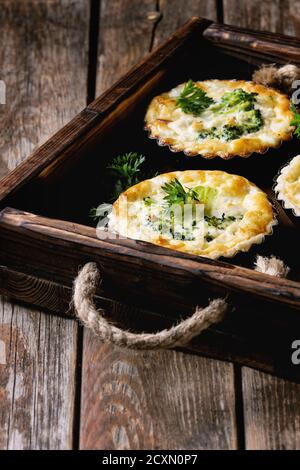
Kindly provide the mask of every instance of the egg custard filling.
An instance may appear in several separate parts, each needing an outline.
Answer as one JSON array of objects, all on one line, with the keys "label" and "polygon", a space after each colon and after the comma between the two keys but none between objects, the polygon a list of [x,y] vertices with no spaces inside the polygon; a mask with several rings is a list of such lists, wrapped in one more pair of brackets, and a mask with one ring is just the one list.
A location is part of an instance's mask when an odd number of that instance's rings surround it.
[{"label": "egg custard filling", "polygon": [[239,251],[247,251],[253,243],[261,243],[266,235],[272,233],[272,227],[276,222],[271,205],[263,191],[243,177],[226,173],[222,171],[196,170],[188,170],[182,172],[178,171],[157,176],[151,179],[143,181],[123,192],[114,204],[109,219],[109,229],[123,236],[139,240],[149,241],[155,244],[192,254],[215,258],[222,256],[233,256]]},{"label": "egg custard filling", "polygon": [[158,139],[160,145],[169,145],[172,151],[183,151],[188,155],[195,155],[200,154],[208,159],[217,156],[229,158],[235,155],[248,156],[254,152],[264,152],[270,147],[276,147],[284,140],[291,138],[294,129],[290,124],[293,116],[288,97],[274,90],[252,82],[229,80],[211,80],[200,82],[189,81],[174,88],[168,92],[155,97],[150,104],[145,118],[146,128],[150,133],[150,137]]},{"label": "egg custard filling", "polygon": [[275,191],[278,195],[279,200],[283,201],[285,208],[292,209],[296,216],[300,216],[300,154],[291,160],[281,171],[278,177],[276,182]]}]

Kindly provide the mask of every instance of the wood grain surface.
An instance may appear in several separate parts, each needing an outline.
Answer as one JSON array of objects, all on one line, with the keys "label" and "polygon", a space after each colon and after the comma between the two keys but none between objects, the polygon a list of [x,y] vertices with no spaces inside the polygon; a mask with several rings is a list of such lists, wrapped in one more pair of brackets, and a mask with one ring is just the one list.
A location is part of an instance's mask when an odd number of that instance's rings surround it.
[{"label": "wood grain surface", "polygon": [[0,449],[70,449],[73,445],[73,432],[75,381],[74,373],[76,369],[77,339],[77,325],[73,320],[51,316],[40,312],[11,304],[3,298],[0,301],[0,342],[1,346],[0,361]]},{"label": "wood grain surface", "polygon": [[299,0],[267,0],[263,1],[257,0],[223,0],[224,22],[229,24],[261,31],[267,31],[299,37],[300,35],[300,4]]},{"label": "wood grain surface", "polygon": [[[234,375],[232,365],[217,361],[171,351],[167,352],[135,352],[104,345],[86,329],[84,335],[80,448],[85,449],[196,449],[233,449],[237,447],[235,413]],[[99,63],[97,85],[97,93],[101,92],[114,81],[158,42],[165,38],[192,13],[208,13],[207,4],[211,5],[210,13],[215,17],[215,13],[212,7],[213,2],[195,1],[185,1],[185,13],[183,14],[182,2],[173,0],[160,2],[140,1],[129,9],[127,0],[103,2],[101,13],[100,28]],[[106,43],[114,50],[114,59],[112,63]]]},{"label": "wood grain surface", "polygon": [[[229,363],[174,351],[145,353],[123,350],[102,344],[88,331],[84,331],[82,351],[80,327],[70,318],[47,316],[43,312],[10,303],[6,298],[0,299],[0,449],[11,449],[147,449],[300,449],[300,427],[299,384]],[[59,129],[97,95],[104,91],[135,63],[162,41],[190,16],[201,15],[211,19],[218,19],[237,26],[300,35],[300,0],[253,1],[155,0],[0,0],[0,28],[5,41],[0,46],[0,77],[7,85],[7,105],[0,105],[0,178],[13,168],[48,137]],[[66,307],[57,285],[51,284],[50,299],[40,298],[41,307],[50,301],[57,311]],[[110,306],[117,318],[136,316],[143,312],[115,301]],[[12,277],[10,282],[17,282],[16,291],[31,288],[43,291],[41,283],[31,286],[30,280]],[[95,116],[91,114],[82,118],[87,125]],[[76,122],[70,126],[70,132],[76,132]],[[219,32],[217,27],[214,33],[216,41]],[[294,48],[291,52],[296,57],[298,53]]]},{"label": "wood grain surface", "polygon": [[157,0],[101,0],[101,15],[99,29],[98,62],[96,96],[99,95],[112,85],[116,80],[143,57],[147,53],[151,50],[153,33],[156,23],[159,19],[159,15],[156,9]]},{"label": "wood grain surface", "polygon": [[[5,81],[7,90],[6,105],[0,107],[0,154],[1,168],[11,170],[38,145],[69,121],[86,103],[88,48],[89,6],[87,1],[64,0],[34,1],[0,0],[0,25],[3,41],[0,47],[1,79]],[[73,446],[74,409],[77,338],[78,326],[71,320],[64,320],[22,307],[14,306],[2,298],[0,306],[0,343],[4,351],[0,368],[0,447],[6,449],[67,449]]]},{"label": "wood grain surface", "polygon": [[157,25],[153,39],[154,46],[156,46],[164,40],[183,23],[193,16],[198,16],[212,20],[217,20],[216,0],[210,0],[159,0],[157,9],[160,20]]},{"label": "wood grain surface", "polygon": [[85,336],[83,357],[84,363],[81,439],[81,447],[85,449],[116,449],[120,450],[131,449],[235,449],[237,444],[234,425],[235,419],[235,397],[232,379],[233,375],[232,365],[177,352],[135,352],[100,344],[88,332]]},{"label": "wood grain surface", "polygon": [[243,382],[243,395],[245,427],[245,440],[246,448],[250,450],[299,450],[300,446],[300,405],[299,396],[300,388],[299,383],[284,380],[261,372],[246,368],[243,368],[242,372]]},{"label": "wood grain surface", "polygon": [[[242,368],[242,385],[244,409],[245,435],[245,445],[247,449],[300,449],[300,385],[296,383],[282,380],[252,369]],[[227,23],[259,30],[265,30],[285,34],[300,36],[300,1],[283,0],[262,2],[258,1],[236,0],[224,0],[224,21]],[[295,331],[295,339],[298,339],[297,331]]]}]

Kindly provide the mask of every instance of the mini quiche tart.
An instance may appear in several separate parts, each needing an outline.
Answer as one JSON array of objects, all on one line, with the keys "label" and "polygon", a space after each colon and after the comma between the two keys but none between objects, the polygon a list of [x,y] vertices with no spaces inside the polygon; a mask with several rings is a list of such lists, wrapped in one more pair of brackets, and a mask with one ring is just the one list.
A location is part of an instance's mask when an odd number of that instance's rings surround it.
[{"label": "mini quiche tart", "polygon": [[218,156],[228,159],[236,155],[247,158],[252,152],[262,153],[271,147],[278,147],[282,142],[292,137],[294,129],[290,124],[293,118],[288,97],[274,90],[252,82],[232,80],[212,80],[197,82],[189,81],[174,88],[168,92],[155,97],[148,108],[145,119],[145,129],[149,131],[149,138],[157,138],[159,145],[168,145],[172,151],[183,151],[187,156],[201,155],[206,158],[212,158]]},{"label": "mini quiche tart", "polygon": [[281,171],[276,181],[276,185],[274,189],[277,194],[278,199],[282,201],[286,209],[292,209],[296,216],[300,216],[300,154],[291,160]]},{"label": "mini quiche tart", "polygon": [[268,200],[266,194],[253,184],[243,177],[226,173],[222,171],[198,170],[188,170],[182,172],[178,171],[157,176],[133,186],[121,194],[114,204],[109,219],[108,228],[119,235],[135,239],[142,240],[183,252],[215,259],[222,256],[227,257],[232,257],[239,251],[248,251],[251,245],[261,243],[265,236],[272,233],[272,228],[276,223],[271,204]]}]

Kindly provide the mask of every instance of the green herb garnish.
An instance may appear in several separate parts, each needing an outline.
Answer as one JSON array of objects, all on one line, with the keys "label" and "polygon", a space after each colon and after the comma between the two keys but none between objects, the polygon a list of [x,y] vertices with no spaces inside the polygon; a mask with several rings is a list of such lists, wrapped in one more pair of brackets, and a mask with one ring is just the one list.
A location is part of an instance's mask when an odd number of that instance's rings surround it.
[{"label": "green herb garnish", "polygon": [[136,184],[140,181],[141,171],[141,167],[145,160],[144,156],[134,152],[131,152],[115,157],[107,168],[112,171],[115,178],[113,195],[112,200],[114,200],[124,191],[130,187]]},{"label": "green herb garnish", "polygon": [[187,204],[197,201],[195,202],[201,203],[206,205],[210,205],[217,193],[216,189],[209,187],[201,186],[197,186],[193,188],[185,188],[180,182],[176,177],[172,182],[166,183],[162,186],[163,191],[168,194],[164,197],[170,207],[174,204]]},{"label": "green herb garnish", "polygon": [[202,111],[210,106],[215,101],[206,94],[204,90],[199,87],[190,79],[185,85],[179,96],[176,101],[177,106],[179,106],[184,113],[191,114],[198,116],[202,113]]},{"label": "green herb garnish", "polygon": [[205,214],[209,214],[211,210],[213,201],[217,194],[217,190],[213,188],[206,186],[197,186],[193,188],[186,188],[181,184],[177,178],[169,183],[165,183],[162,188],[167,194],[164,198],[167,202],[169,206],[180,204],[204,204],[204,210]]},{"label": "green herb garnish", "polygon": [[290,126],[296,126],[294,133],[294,135],[298,138],[300,138],[300,114],[298,113],[296,108],[293,102],[291,102],[291,109],[293,113],[293,119],[290,123]]},{"label": "green herb garnish", "polygon": [[243,217],[242,215],[237,217],[233,216],[227,216],[223,213],[221,218],[214,216],[205,216],[204,219],[207,223],[208,225],[221,230],[225,229],[229,224],[237,220],[241,220]]},{"label": "green herb garnish", "polygon": [[115,157],[107,168],[113,170],[119,178],[123,180],[123,181],[128,187],[138,182],[138,178],[137,175],[140,171],[140,167],[145,160],[144,156],[134,152],[130,152],[120,156]]},{"label": "green herb garnish", "polygon": [[[121,193],[133,185],[138,183],[140,180],[145,179],[145,175],[141,172],[141,167],[145,160],[144,156],[134,152],[130,152],[123,155],[118,156],[113,159],[107,168],[112,174],[108,181],[112,181],[112,186],[109,185],[108,192],[106,200],[112,202],[118,198]],[[107,216],[110,211],[111,204],[107,203],[104,203],[99,206],[90,210],[90,215],[94,220],[101,219]]]},{"label": "green herb garnish", "polygon": [[163,199],[167,201],[167,202],[169,206],[171,206],[175,204],[183,204],[187,203],[188,192],[187,192],[183,186],[176,177],[174,180],[168,183],[166,183],[162,186],[162,190],[168,194]]}]

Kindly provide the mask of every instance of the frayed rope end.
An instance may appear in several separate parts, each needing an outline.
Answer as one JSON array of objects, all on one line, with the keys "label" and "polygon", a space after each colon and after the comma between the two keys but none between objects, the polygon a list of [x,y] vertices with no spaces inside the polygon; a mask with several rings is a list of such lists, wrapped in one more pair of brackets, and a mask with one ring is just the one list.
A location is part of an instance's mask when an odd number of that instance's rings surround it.
[{"label": "frayed rope end", "polygon": [[269,258],[258,255],[255,261],[255,270],[262,273],[278,277],[286,278],[290,270],[290,268],[284,264],[284,262],[278,258],[274,256],[269,257]]}]

